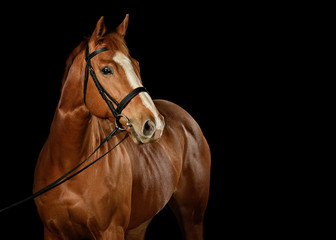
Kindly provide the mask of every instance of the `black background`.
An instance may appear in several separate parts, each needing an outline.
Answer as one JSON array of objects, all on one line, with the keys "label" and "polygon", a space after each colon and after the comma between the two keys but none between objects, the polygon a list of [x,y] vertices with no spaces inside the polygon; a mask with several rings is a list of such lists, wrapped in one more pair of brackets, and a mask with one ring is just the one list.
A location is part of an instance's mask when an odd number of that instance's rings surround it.
[{"label": "black background", "polygon": [[[1,69],[0,96],[1,118],[1,142],[0,209],[31,194],[35,164],[39,153],[47,137],[54,112],[60,96],[61,80],[67,57],[85,36],[90,36],[100,16],[105,16],[105,23],[109,29],[114,29],[124,18],[127,13],[131,14],[126,40],[131,55],[140,62],[142,81],[154,99],[165,99],[176,103],[189,112],[199,124],[211,148],[212,158],[211,192],[205,219],[205,239],[238,239],[242,237],[271,237],[283,235],[284,230],[293,228],[291,223],[281,221],[280,217],[289,199],[275,193],[274,189],[279,189],[279,183],[274,177],[282,163],[265,160],[282,158],[282,154],[274,149],[270,136],[282,130],[269,123],[282,117],[271,112],[278,102],[270,103],[272,94],[277,94],[278,80],[282,75],[280,71],[272,71],[279,61],[275,62],[271,56],[286,50],[284,44],[276,46],[272,43],[286,42],[286,38],[273,29],[281,30],[279,21],[271,17],[277,10],[272,6],[266,12],[260,11],[259,6],[218,4],[210,2],[189,3],[155,1],[150,4],[136,4],[98,1],[80,5],[75,7],[53,3],[46,5],[8,5],[1,18]],[[43,239],[43,226],[31,201],[0,214],[1,235],[13,239]],[[165,209],[155,217],[148,230],[146,239],[181,239],[177,224],[169,208]]]}]

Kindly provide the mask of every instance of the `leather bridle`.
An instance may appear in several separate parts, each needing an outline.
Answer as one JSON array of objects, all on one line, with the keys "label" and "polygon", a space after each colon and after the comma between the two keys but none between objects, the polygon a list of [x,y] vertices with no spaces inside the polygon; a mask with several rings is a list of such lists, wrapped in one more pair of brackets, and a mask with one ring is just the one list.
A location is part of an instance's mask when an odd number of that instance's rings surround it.
[{"label": "leather bridle", "polygon": [[[108,136],[104,138],[100,144],[89,156],[63,175],[53,182],[26,198],[2,209],[0,209],[0,213],[1,213],[16,206],[24,203],[39,196],[64,183],[85,170],[94,164],[105,156],[113,150],[125,140],[129,135],[128,133],[116,144],[106,152],[96,159],[90,163],[80,169],[79,168],[85,164],[98,150],[114,136],[126,130],[130,124],[129,119],[125,116],[121,114],[122,111],[133,98],[141,92],[147,92],[146,88],[142,87],[136,88],[123,98],[120,103],[115,100],[103,87],[100,83],[91,64],[91,59],[98,54],[105,51],[109,50],[109,47],[104,47],[97,50],[89,54],[89,48],[87,44],[86,51],[86,58],[85,56],[86,64],[84,82],[84,102],[86,105],[86,96],[88,77],[88,72],[89,72],[101,96],[104,100],[108,106],[112,113],[115,118],[116,126]],[[119,120],[122,117],[126,119],[126,128],[123,128]],[[112,105],[115,104],[116,108]]]},{"label": "leather bridle", "polygon": [[[121,114],[122,111],[133,98],[141,92],[148,92],[145,87],[138,87],[133,90],[120,101],[120,103],[115,100],[104,88],[99,81],[92,66],[91,61],[92,58],[102,52],[110,50],[108,47],[104,47],[97,50],[89,54],[89,45],[87,45],[86,50],[85,56],[86,64],[84,80],[84,102],[86,105],[86,95],[88,79],[88,73],[89,71],[93,81],[101,96],[108,106],[112,113],[115,119],[116,127],[122,130],[126,130],[127,126],[130,124],[128,119],[125,115]],[[127,123],[124,129],[119,121],[121,117],[125,118]],[[112,105],[115,104],[116,108]]]}]

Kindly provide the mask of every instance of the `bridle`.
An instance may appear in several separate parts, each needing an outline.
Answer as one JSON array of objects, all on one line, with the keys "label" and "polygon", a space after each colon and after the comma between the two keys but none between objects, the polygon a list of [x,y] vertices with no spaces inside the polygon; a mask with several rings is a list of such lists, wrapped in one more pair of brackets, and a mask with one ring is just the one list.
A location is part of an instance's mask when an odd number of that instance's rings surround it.
[{"label": "bridle", "polygon": [[[127,127],[131,125],[129,119],[125,115],[121,114],[122,111],[133,98],[137,95],[142,92],[149,92],[143,87],[138,87],[133,90],[122,99],[120,103],[115,100],[103,87],[99,81],[91,64],[91,59],[98,54],[105,51],[109,51],[109,47],[104,47],[97,50],[89,54],[89,47],[87,44],[85,56],[86,64],[84,82],[84,102],[86,105],[86,96],[88,77],[88,72],[89,72],[101,96],[104,100],[108,106],[112,113],[115,118],[115,122],[116,126],[112,131],[88,157],[62,176],[50,184],[24,199],[6,207],[0,210],[0,214],[1,213],[16,206],[26,202],[39,196],[45,193],[67,181],[80,173],[101,159],[109,153],[125,140],[128,136],[128,133],[115,145],[106,152],[96,159],[90,163],[80,169],[79,168],[86,162],[107,142],[114,136],[124,131],[126,131]],[[126,121],[126,128],[123,128],[121,123],[119,121],[120,118],[124,118]],[[113,104],[113,102],[116,106],[116,109]]]},{"label": "bridle", "polygon": [[[99,81],[92,66],[91,61],[92,58],[102,52],[110,50],[107,46],[96,50],[89,55],[89,45],[87,45],[85,55],[86,64],[84,80],[84,102],[86,105],[86,95],[88,79],[88,73],[89,71],[93,81],[101,96],[108,106],[114,116],[115,120],[116,127],[120,130],[125,130],[130,124],[129,119],[125,115],[121,114],[122,111],[133,98],[141,92],[149,92],[143,87],[138,87],[133,90],[120,101],[120,103],[115,100],[104,88]],[[120,118],[124,118],[126,121],[126,128],[123,128],[121,123],[119,122]],[[116,106],[116,109],[113,104],[113,102]]]}]

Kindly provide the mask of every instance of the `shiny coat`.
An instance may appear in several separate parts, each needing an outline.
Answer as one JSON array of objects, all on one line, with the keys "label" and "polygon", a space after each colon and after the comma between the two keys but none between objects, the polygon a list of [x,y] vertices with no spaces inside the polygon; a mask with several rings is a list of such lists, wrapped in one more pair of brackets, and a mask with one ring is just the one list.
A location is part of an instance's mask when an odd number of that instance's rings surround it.
[{"label": "shiny coat", "polygon": [[[148,100],[154,102],[156,112],[150,111],[140,96],[136,96],[122,112],[131,120],[132,127],[127,129],[131,136],[105,157],[92,166],[68,181],[35,199],[37,209],[44,226],[44,239],[51,239],[144,239],[146,229],[152,218],[167,204],[172,208],[180,224],[185,238],[191,240],[203,239],[203,221],[209,195],[210,173],[210,150],[199,126],[187,112],[173,103],[163,100]],[[83,99],[83,85],[85,62],[85,45],[89,44],[91,51],[106,46],[112,50],[98,55],[91,61],[96,72],[104,65],[108,64],[114,68],[114,74],[109,77],[114,81],[105,81],[102,74],[98,75],[105,89],[110,89],[110,94],[116,99],[122,99],[133,87],[127,82],[128,75],[125,69],[112,60],[117,51],[129,59],[137,76],[141,80],[137,61],[130,56],[124,40],[128,23],[128,14],[125,19],[114,32],[107,33],[102,17],[98,22],[95,30],[90,39],[84,41],[70,54],[64,75],[61,96],[50,129],[50,133],[41,151],[35,170],[34,193],[54,181],[86,158],[115,127],[113,116],[95,88],[94,83],[89,79],[85,105]],[[102,155],[121,140],[125,132],[113,138],[93,155],[90,162]],[[152,136],[144,136],[144,127],[149,118],[158,126],[158,121],[164,122],[164,129],[153,129]]]}]

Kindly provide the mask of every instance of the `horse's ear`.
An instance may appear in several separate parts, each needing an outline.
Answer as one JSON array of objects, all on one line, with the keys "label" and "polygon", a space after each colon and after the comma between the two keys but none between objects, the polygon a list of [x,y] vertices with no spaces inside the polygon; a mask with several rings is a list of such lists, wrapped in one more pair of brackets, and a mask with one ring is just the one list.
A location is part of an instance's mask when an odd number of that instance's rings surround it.
[{"label": "horse's ear", "polygon": [[126,14],[126,15],[122,23],[116,28],[116,32],[121,36],[124,37],[126,34],[127,29],[129,20],[129,14]]},{"label": "horse's ear", "polygon": [[95,42],[97,42],[105,35],[106,31],[106,27],[104,23],[104,16],[102,16],[99,20],[96,25],[96,27],[91,37]]}]

